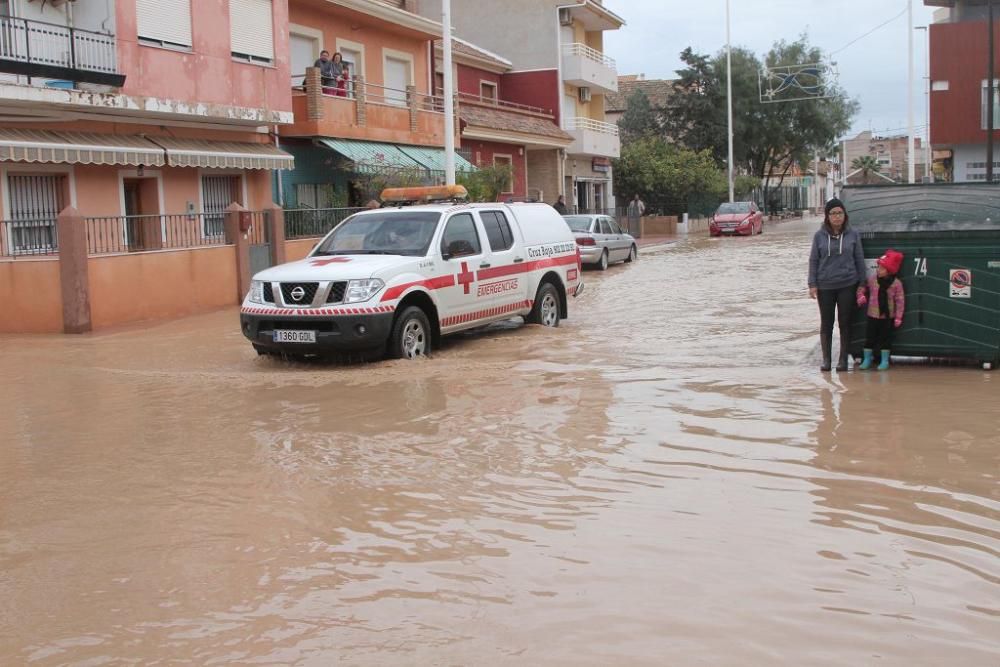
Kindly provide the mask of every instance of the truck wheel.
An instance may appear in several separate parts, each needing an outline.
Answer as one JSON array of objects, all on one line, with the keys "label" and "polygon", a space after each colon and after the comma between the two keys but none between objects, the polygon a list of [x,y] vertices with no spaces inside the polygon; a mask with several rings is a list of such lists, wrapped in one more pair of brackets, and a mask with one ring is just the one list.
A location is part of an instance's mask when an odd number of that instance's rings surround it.
[{"label": "truck wheel", "polygon": [[529,323],[538,324],[548,327],[558,327],[560,322],[560,314],[559,295],[557,289],[551,283],[545,282],[540,285],[535,300],[534,305],[528,319]]},{"label": "truck wheel", "polygon": [[414,359],[427,356],[431,353],[431,329],[429,321],[423,310],[416,306],[410,306],[399,315],[393,327],[388,346],[388,355],[392,358]]}]

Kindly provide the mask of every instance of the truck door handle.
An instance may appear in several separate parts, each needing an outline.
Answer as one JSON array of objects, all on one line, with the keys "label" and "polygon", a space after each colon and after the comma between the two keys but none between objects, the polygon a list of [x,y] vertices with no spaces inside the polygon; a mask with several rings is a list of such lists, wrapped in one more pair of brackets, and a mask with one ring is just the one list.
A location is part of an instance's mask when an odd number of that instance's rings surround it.
[{"label": "truck door handle", "polygon": [[480,268],[488,268],[492,265],[489,263],[485,263],[485,262],[480,264]]},{"label": "truck door handle", "polygon": [[517,257],[518,258],[514,258],[513,261],[515,263],[519,263],[524,261],[523,258]]}]

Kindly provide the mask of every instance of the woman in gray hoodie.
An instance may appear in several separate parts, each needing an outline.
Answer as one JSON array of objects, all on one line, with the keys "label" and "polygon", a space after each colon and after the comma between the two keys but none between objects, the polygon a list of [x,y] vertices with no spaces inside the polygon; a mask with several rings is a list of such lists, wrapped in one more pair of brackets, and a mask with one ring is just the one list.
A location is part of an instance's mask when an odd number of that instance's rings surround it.
[{"label": "woman in gray hoodie", "polygon": [[814,235],[809,258],[808,286],[811,298],[817,299],[821,318],[820,338],[822,353],[822,371],[830,371],[831,365],[832,332],[835,312],[840,332],[840,347],[837,371],[846,371],[853,315],[856,308],[854,296],[857,286],[867,278],[860,233],[849,227],[846,209],[839,199],[833,198],[826,203],[823,226]]}]

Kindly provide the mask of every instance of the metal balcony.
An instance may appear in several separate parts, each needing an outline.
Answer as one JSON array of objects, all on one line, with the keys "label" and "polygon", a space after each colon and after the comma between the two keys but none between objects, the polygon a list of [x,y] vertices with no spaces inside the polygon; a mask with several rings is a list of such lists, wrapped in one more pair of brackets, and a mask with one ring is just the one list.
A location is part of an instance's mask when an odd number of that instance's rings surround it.
[{"label": "metal balcony", "polygon": [[0,72],[47,79],[52,79],[120,87],[124,84],[125,75],[118,72],[116,40],[114,34],[107,34],[22,18],[0,15]]}]

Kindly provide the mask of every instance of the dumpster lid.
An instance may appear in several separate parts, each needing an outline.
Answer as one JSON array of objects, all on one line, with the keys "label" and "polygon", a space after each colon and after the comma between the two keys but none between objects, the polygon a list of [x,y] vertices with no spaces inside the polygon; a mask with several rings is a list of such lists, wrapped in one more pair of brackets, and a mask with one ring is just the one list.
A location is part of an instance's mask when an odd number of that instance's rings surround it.
[{"label": "dumpster lid", "polygon": [[851,226],[863,233],[928,232],[937,233],[941,232],[1000,231],[1000,184],[978,183],[942,183],[932,184],[870,186],[845,186],[841,196],[849,213]]}]

